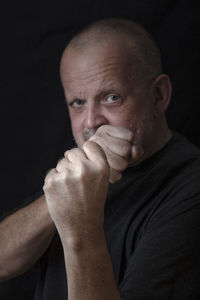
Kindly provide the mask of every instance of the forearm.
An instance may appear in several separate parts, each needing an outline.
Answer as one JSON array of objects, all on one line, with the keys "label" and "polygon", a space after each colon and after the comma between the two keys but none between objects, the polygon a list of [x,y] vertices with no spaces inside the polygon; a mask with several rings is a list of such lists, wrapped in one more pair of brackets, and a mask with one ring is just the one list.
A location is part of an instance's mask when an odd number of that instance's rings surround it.
[{"label": "forearm", "polygon": [[55,227],[50,217],[44,195],[29,205],[19,210],[5,219],[0,224],[0,281],[7,280],[21,274],[30,268],[44,252],[47,248],[55,232]]},{"label": "forearm", "polygon": [[120,296],[115,283],[112,265],[107,248],[103,230],[105,201],[107,196],[110,168],[105,154],[101,147],[94,142],[88,141],[83,145],[82,149],[75,148],[67,152],[65,158],[59,162],[57,166],[49,172],[45,180],[44,190],[48,205],[49,211],[60,235],[64,251],[66,267],[68,288],[68,300],[120,300]]},{"label": "forearm", "polygon": [[66,265],[68,285],[68,300],[103,300],[121,300],[114,278],[111,260],[108,252],[104,235],[103,230],[90,234],[82,234],[79,240],[75,243],[72,238],[68,241],[61,237],[63,245]]}]

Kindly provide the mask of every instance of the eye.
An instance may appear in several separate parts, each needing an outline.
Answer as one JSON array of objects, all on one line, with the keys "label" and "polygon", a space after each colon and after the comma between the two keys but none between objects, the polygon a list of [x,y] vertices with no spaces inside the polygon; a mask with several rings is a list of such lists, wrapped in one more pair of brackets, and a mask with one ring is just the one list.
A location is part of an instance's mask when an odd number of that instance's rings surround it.
[{"label": "eye", "polygon": [[119,98],[119,97],[115,95],[110,95],[112,96],[109,96],[107,101],[110,102],[114,102],[118,100]]},{"label": "eye", "polygon": [[117,103],[116,104],[120,102],[121,98],[120,96],[116,95],[112,94],[114,95],[109,95],[104,98],[104,100],[103,98],[101,102],[107,104],[113,104]]},{"label": "eye", "polygon": [[70,103],[69,104],[70,108],[71,108],[77,111],[81,110],[84,106],[85,102],[86,101],[79,99],[77,99],[75,100]]}]

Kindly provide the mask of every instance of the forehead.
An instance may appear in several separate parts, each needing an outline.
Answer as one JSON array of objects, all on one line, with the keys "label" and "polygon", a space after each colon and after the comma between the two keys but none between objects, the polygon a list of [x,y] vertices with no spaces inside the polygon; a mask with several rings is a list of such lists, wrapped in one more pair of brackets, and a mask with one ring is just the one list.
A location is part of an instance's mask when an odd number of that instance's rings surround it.
[{"label": "forehead", "polygon": [[130,54],[127,48],[122,42],[114,41],[103,45],[94,45],[88,48],[83,51],[78,51],[70,48],[65,51],[62,58],[61,63],[61,78],[64,88],[67,87],[69,88],[74,85],[81,84],[88,84],[93,81],[93,84],[104,81],[105,84],[115,85],[117,80],[125,84],[130,77],[130,64],[132,69],[134,69],[130,58]]}]

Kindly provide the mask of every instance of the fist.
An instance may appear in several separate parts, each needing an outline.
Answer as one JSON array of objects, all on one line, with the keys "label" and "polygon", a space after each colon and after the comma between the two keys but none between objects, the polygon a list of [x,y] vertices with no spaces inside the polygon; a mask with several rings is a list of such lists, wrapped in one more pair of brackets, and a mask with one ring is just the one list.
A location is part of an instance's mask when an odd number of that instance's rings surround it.
[{"label": "fist", "polygon": [[109,180],[112,184],[121,178],[121,172],[125,170],[129,165],[133,165],[137,163],[142,160],[143,152],[144,154],[142,147],[137,144],[137,136],[132,133],[129,129],[121,127],[108,125],[104,125],[99,127],[96,132],[89,140],[94,142],[101,146],[105,153],[110,167],[110,176]]},{"label": "fist", "polygon": [[44,190],[47,203],[50,214],[57,228],[60,233],[64,232],[65,237],[71,237],[75,235],[80,235],[83,230],[97,226],[103,226],[104,208],[107,193],[109,178],[109,173],[110,169],[104,151],[95,142],[89,141],[83,145],[83,149],[76,148],[66,152],[64,158],[58,162],[57,166],[48,173],[45,179]]}]

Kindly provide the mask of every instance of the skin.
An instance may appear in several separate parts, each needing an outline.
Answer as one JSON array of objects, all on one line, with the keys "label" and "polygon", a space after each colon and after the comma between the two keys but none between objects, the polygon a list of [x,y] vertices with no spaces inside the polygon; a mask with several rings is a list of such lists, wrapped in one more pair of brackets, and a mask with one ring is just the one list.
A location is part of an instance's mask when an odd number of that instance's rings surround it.
[{"label": "skin", "polygon": [[[41,257],[48,247],[56,231],[55,222],[50,215],[45,196],[45,194],[30,204],[12,214],[0,222],[0,281],[5,281],[24,273]],[[143,156],[143,151],[141,147],[135,144],[133,134],[129,129],[121,127],[109,125],[103,125],[96,129],[92,129],[95,134],[90,139],[100,146],[106,156],[107,161],[109,164],[109,182],[115,182],[121,178],[121,172],[127,168],[129,164],[139,162]],[[65,159],[59,160],[59,162],[57,167],[62,165],[65,169]],[[105,241],[103,244],[104,256],[108,255],[105,245]],[[93,254],[97,254],[97,251],[93,250],[90,256],[91,259]],[[65,152],[64,158],[68,156],[68,151]],[[99,262],[100,269],[103,267],[101,262]],[[100,242],[100,237],[96,245],[97,246]],[[88,255],[88,249],[86,255],[85,262]],[[96,256],[94,261],[97,262]],[[100,236],[104,239],[104,235]],[[87,267],[91,264],[87,263]],[[112,271],[112,267],[110,264],[110,268]],[[73,260],[74,262],[78,260]]]},{"label": "skin", "polygon": [[[50,215],[45,196],[43,196],[32,203],[12,214],[0,222],[0,281],[4,281],[19,275],[28,270],[42,255],[48,247],[56,231],[55,222]],[[121,172],[127,168],[130,163],[136,164],[143,158],[143,151],[139,144],[137,145],[134,134],[127,128],[109,124],[112,122],[105,122],[104,126],[103,123],[99,123],[100,127],[88,128],[94,133],[89,139],[100,146],[106,156],[106,159],[109,164],[109,182],[115,182],[121,178]],[[69,155],[67,150],[63,159],[59,161],[57,168],[60,169],[61,167],[65,169],[65,158]],[[108,254],[105,246],[105,242],[103,242],[104,248],[104,256]],[[88,175],[88,170],[85,170],[87,177]],[[82,148],[82,142],[78,142]],[[54,199],[55,203],[58,199]],[[104,234],[100,236],[104,238]],[[101,241],[99,237],[98,242]],[[98,253],[95,251],[91,253]],[[46,193],[48,193],[48,188]]]},{"label": "skin", "polygon": [[[64,54],[61,63],[61,76],[64,89],[70,114],[73,134],[79,147],[81,147],[86,139],[96,131],[101,125],[110,125],[117,126],[129,129],[133,134],[136,143],[144,148],[145,157],[149,156],[160,148],[166,141],[169,137],[169,132],[165,119],[164,112],[169,102],[171,94],[171,88],[168,76],[163,74],[157,78],[152,83],[152,78],[138,79],[136,75],[132,78],[129,66],[129,54],[128,49],[125,53],[124,44],[117,40],[106,44],[103,48],[93,47],[80,54],[69,49]],[[161,126],[161,129],[157,128],[157,124]],[[135,71],[137,75],[137,67]],[[162,108],[160,103],[162,100]],[[113,43],[115,46],[113,50]]]},{"label": "skin", "polygon": [[55,226],[50,216],[47,206],[45,196],[43,195],[35,201],[23,208],[17,211],[6,218],[0,223],[0,281],[5,281],[22,274],[34,265],[34,264],[46,250],[50,243],[56,231]]},{"label": "skin", "polygon": [[[111,128],[111,139],[123,144],[126,149],[125,153],[120,153],[120,156],[133,164],[145,159],[162,148],[171,137],[164,114],[166,108],[169,102],[171,93],[171,87],[169,79],[165,74],[154,79],[146,78],[141,82],[140,78],[130,76],[128,64],[126,45],[118,40],[113,40],[98,47],[94,45],[85,51],[79,52],[69,48],[64,53],[61,63],[61,75],[71,119],[73,134],[79,147],[66,152],[65,156],[47,176],[45,180],[44,190],[50,215],[60,235],[64,251],[68,283],[68,294],[69,300],[89,299],[121,299],[113,275],[112,266],[106,245],[103,228],[104,218],[104,208],[110,175],[109,154],[114,150],[114,146],[107,149],[108,144],[105,138],[101,148],[98,143],[101,139],[101,135],[107,133],[107,137]],[[143,155],[133,157],[137,150],[143,148]],[[117,138],[113,136],[116,128],[118,129]],[[127,160],[127,151],[130,155]]]},{"label": "skin", "polygon": [[[12,214],[0,222],[0,281],[5,281],[24,273],[26,271],[41,257],[48,247],[56,231],[55,225],[49,213],[45,196],[45,194],[30,204]],[[127,167],[130,154],[131,144],[127,142],[132,139],[129,131],[122,128],[118,128],[110,126],[102,126],[95,134],[92,138],[96,137],[96,141],[106,152],[109,163],[113,168],[110,167],[110,182],[114,182],[121,178],[121,171]],[[133,157],[136,161],[138,158],[137,153],[133,150]],[[62,165],[64,161],[60,160],[58,166]],[[68,156],[68,151],[64,154]],[[123,132],[123,140],[121,138]]]}]

